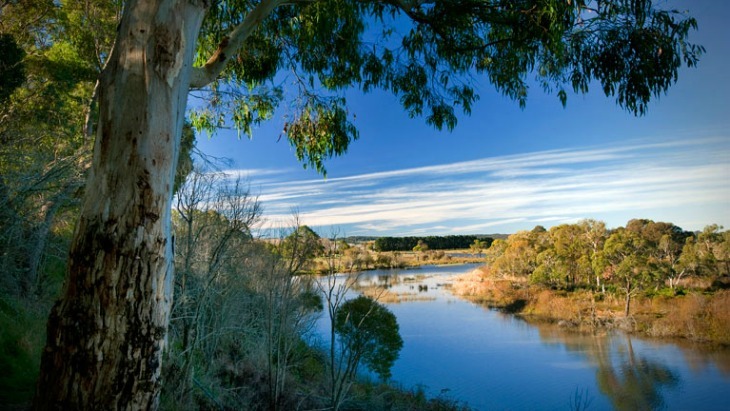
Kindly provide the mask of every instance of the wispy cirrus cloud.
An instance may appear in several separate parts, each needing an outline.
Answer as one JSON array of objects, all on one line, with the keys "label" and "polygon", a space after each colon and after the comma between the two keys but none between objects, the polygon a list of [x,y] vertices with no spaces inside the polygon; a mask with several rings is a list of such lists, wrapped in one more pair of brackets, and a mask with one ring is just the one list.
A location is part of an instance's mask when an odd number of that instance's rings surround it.
[{"label": "wispy cirrus cloud", "polygon": [[274,183],[277,181],[275,176],[280,176],[286,174],[288,170],[271,169],[257,168],[259,169],[252,168],[248,169],[229,169],[219,172],[224,175],[226,179],[231,180],[237,180],[237,179],[250,181],[254,179],[259,182],[265,182]]},{"label": "wispy cirrus cloud", "polygon": [[623,225],[628,219],[637,217],[671,221],[687,229],[697,229],[708,223],[729,224],[730,213],[730,137],[719,137],[696,140],[672,140],[657,142],[642,142],[616,147],[555,150],[489,158],[446,164],[338,177],[322,180],[286,181],[286,173],[259,173],[267,177],[263,182],[256,181],[256,173],[248,173],[261,190],[260,199],[264,204],[269,220],[276,223],[288,221],[292,207],[297,207],[304,224],[322,227],[339,226],[349,235],[360,234],[402,235],[419,233],[444,234],[490,232],[511,232],[520,228],[574,221],[584,218],[603,219],[610,226]]}]

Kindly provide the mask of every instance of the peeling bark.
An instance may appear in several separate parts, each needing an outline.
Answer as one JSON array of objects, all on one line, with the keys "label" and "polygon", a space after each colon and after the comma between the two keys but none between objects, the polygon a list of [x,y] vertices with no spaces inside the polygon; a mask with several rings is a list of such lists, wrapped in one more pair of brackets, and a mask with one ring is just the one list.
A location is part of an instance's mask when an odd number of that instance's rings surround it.
[{"label": "peeling bark", "polygon": [[173,257],[170,236],[170,214],[173,183],[193,59],[193,48],[205,9],[185,0],[128,2],[114,49],[100,79],[99,96],[99,122],[94,149],[93,165],[86,184],[86,194],[71,249],[67,277],[62,297],[54,307],[48,323],[47,344],[43,355],[35,409],[153,409],[157,407],[161,383],[161,362],[172,297]]},{"label": "peeling bark", "polygon": [[159,401],[161,361],[172,302],[173,256],[170,223],[171,200],[188,92],[191,86],[201,87],[214,81],[226,65],[226,55],[234,54],[253,31],[283,0],[261,0],[229,35],[228,40],[203,68],[193,69],[195,45],[209,1],[204,0],[131,0],[126,2],[114,47],[101,74],[97,91],[99,117],[91,169],[86,184],[85,197],[71,247],[66,281],[61,299],[56,303],[49,318],[46,347],[42,356],[41,371],[34,408],[71,410],[156,409]]}]

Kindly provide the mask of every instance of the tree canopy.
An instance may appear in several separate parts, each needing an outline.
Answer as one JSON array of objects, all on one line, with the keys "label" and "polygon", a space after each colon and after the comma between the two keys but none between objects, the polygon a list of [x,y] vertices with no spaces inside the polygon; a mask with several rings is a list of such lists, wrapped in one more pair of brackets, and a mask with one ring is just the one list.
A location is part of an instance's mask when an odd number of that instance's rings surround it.
[{"label": "tree canopy", "polygon": [[0,103],[4,103],[11,93],[23,83],[25,79],[25,68],[22,60],[25,54],[15,41],[11,35],[4,33],[0,33],[0,53],[3,57],[3,61],[0,64]]},{"label": "tree canopy", "polygon": [[626,314],[632,296],[647,290],[663,288],[666,284],[672,289],[676,288],[680,280],[691,276],[717,278],[728,274],[728,241],[730,234],[717,225],[707,226],[702,232],[694,233],[688,232],[673,224],[645,219],[632,219],[623,227],[608,230],[603,222],[592,220],[584,220],[574,224],[564,224],[552,227],[549,231],[538,229],[530,231],[520,231],[510,236],[506,241],[496,240],[486,252],[490,270],[496,274],[528,277],[532,283],[559,289],[585,288],[603,292],[607,288],[620,291],[625,294],[627,303]]},{"label": "tree canopy", "polygon": [[[434,127],[454,129],[459,111],[468,114],[479,97],[475,84],[485,78],[497,91],[525,106],[531,85],[555,93],[565,106],[569,91],[585,93],[595,85],[632,114],[645,114],[650,99],[664,93],[676,81],[680,65],[695,66],[704,48],[688,41],[689,31],[697,27],[697,21],[682,12],[657,8],[652,0],[575,1],[495,0],[410,1],[402,0],[374,1],[325,0],[301,2],[228,0],[213,3],[203,23],[195,62],[203,67],[193,79],[193,87],[205,85],[210,104],[193,112],[193,125],[210,131],[229,123],[250,136],[254,125],[271,118],[276,108],[284,102],[286,113],[282,133],[288,138],[300,160],[324,173],[324,159],[344,153],[351,141],[359,136],[342,90],[353,87],[366,92],[380,88],[394,93],[411,117],[423,116]],[[286,85],[280,72],[291,72],[292,81]],[[213,74],[218,67],[224,67],[217,83]]]},{"label": "tree canopy", "polygon": [[301,270],[309,260],[322,254],[324,250],[320,236],[309,227],[305,225],[299,226],[282,240],[280,246],[280,253],[290,261],[292,265],[289,269],[293,272],[297,272]]}]

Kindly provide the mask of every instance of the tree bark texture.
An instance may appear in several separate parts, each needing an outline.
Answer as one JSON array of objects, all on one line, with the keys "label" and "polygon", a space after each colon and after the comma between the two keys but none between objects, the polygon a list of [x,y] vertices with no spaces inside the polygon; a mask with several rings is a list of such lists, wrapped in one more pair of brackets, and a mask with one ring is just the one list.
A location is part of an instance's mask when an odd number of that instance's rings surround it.
[{"label": "tree bark texture", "polygon": [[127,2],[112,53],[101,76],[99,92],[99,118],[92,166],[86,185],[86,192],[70,253],[67,277],[62,296],[54,307],[49,319],[46,348],[43,354],[35,409],[91,410],[156,409],[159,400],[161,362],[172,299],[173,253],[170,237],[170,213],[174,175],[189,86],[195,44],[205,10],[203,3],[192,0],[140,0]]}]

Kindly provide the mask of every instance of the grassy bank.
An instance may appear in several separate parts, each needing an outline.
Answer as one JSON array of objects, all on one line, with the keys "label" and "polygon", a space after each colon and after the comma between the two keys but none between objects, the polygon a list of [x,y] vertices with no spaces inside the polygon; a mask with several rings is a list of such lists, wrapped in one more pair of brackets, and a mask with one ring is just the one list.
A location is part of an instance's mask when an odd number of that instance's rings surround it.
[{"label": "grassy bank", "polygon": [[531,284],[524,278],[491,275],[486,269],[480,268],[457,278],[452,288],[455,294],[487,306],[518,315],[529,321],[536,321],[557,323],[564,327],[582,331],[617,329],[646,336],[668,338],[683,338],[693,341],[724,345],[730,345],[730,290],[709,291],[709,284],[694,284],[693,288],[671,294],[663,290],[637,296],[632,302],[630,317],[624,316],[624,297],[619,293],[603,293],[580,289],[572,291],[553,290]]},{"label": "grassy bank", "polygon": [[305,266],[303,272],[307,274],[327,274],[330,270],[330,265],[334,263],[336,272],[346,273],[382,269],[405,269],[431,265],[455,265],[473,263],[483,263],[483,257],[474,256],[470,250],[463,249],[455,250],[433,250],[422,252],[378,252],[359,248],[354,252],[346,252],[336,257],[333,263],[332,258],[324,257],[318,257],[314,259]]}]

